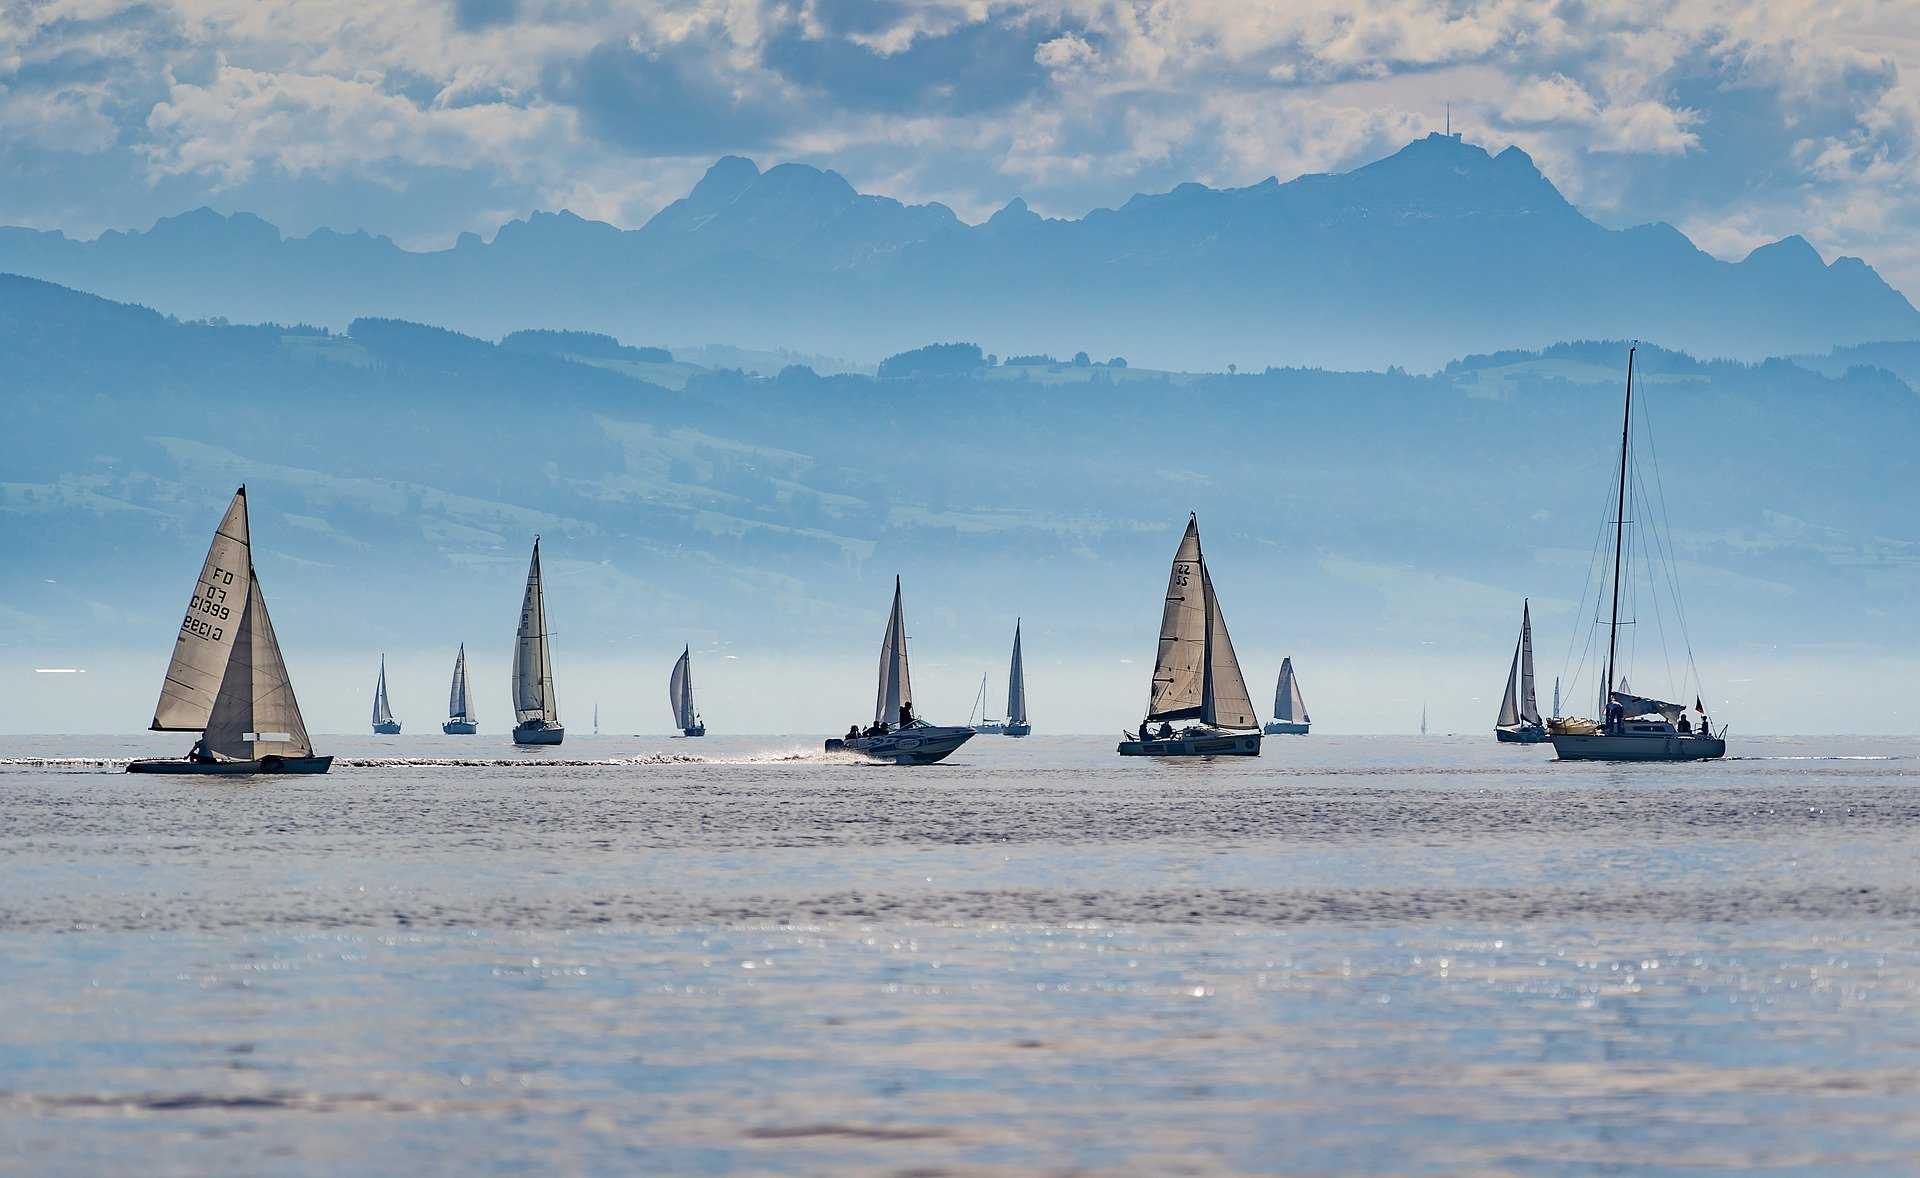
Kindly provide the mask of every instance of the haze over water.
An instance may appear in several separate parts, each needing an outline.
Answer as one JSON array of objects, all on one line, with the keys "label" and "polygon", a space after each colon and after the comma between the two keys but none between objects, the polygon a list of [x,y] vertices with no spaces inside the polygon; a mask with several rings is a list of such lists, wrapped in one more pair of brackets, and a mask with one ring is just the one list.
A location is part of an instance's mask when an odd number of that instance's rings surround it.
[{"label": "haze over water", "polygon": [[1736,733],[1732,760],[1702,765],[1582,766],[1472,738],[1271,738],[1259,760],[1172,764],[1114,758],[1109,738],[977,739],[942,766],[907,771],[822,757],[815,737],[679,740],[570,736],[560,750],[514,751],[499,736],[322,739],[341,760],[330,777],[237,783],[125,777],[116,759],[177,751],[178,737],[0,737],[0,849],[9,870],[0,908],[0,1157],[20,1173],[721,1173],[1497,1173],[1902,1172],[1920,1163],[1915,843],[1920,746],[1912,738],[1745,738]]}]

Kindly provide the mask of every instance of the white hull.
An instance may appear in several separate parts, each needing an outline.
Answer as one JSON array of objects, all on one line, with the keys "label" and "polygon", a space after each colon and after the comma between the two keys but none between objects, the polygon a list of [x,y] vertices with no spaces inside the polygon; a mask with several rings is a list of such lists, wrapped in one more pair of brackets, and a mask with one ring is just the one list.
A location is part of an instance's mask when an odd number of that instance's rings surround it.
[{"label": "white hull", "polygon": [[1116,749],[1121,756],[1177,757],[1259,756],[1262,734],[1258,732],[1190,729],[1165,738],[1143,741],[1136,739],[1123,739]]},{"label": "white hull", "polygon": [[514,728],[512,734],[515,745],[560,745],[564,737],[564,726],[555,725],[521,725]]},{"label": "white hull", "polygon": [[1310,724],[1306,723],[1275,720],[1267,723],[1263,729],[1265,735],[1305,735],[1309,733]]},{"label": "white hull", "polygon": [[1006,725],[997,721],[985,721],[971,726],[975,734],[986,735],[994,735],[1003,734],[1006,730]]},{"label": "white hull", "polygon": [[925,725],[883,735],[853,739],[831,738],[824,743],[826,751],[845,751],[896,764],[931,764],[942,760],[963,745],[975,735],[974,729],[966,727],[945,727]]},{"label": "white hull", "polygon": [[1725,756],[1726,743],[1723,737],[1670,733],[1632,733],[1618,734],[1596,733],[1592,734],[1553,734],[1551,739],[1559,759],[1568,761],[1669,762],[1715,759]]},{"label": "white hull", "polygon": [[442,724],[442,733],[450,735],[468,735],[477,733],[477,722],[454,720],[448,720]]}]

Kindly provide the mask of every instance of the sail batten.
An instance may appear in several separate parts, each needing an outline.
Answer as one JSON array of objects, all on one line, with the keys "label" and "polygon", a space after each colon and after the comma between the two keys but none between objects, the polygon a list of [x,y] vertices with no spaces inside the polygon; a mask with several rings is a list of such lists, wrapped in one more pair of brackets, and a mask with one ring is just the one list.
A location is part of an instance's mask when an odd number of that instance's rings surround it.
[{"label": "sail batten", "polygon": [[907,651],[900,580],[896,575],[895,594],[881,650],[875,710],[875,724],[899,724],[902,705],[911,708],[912,696]]},{"label": "sail batten", "polygon": [[530,563],[513,661],[513,680],[516,721],[522,724],[538,721],[551,725],[558,724],[559,717],[552,675],[538,537],[536,538]]}]

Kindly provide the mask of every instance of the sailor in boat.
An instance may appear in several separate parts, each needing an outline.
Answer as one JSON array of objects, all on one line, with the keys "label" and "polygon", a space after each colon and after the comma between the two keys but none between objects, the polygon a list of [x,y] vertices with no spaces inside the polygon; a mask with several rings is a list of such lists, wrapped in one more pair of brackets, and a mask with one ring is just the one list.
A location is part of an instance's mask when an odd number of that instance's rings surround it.
[{"label": "sailor in boat", "polygon": [[191,762],[205,764],[215,763],[216,759],[207,746],[205,738],[203,737],[195,741],[187,756],[187,760]]}]

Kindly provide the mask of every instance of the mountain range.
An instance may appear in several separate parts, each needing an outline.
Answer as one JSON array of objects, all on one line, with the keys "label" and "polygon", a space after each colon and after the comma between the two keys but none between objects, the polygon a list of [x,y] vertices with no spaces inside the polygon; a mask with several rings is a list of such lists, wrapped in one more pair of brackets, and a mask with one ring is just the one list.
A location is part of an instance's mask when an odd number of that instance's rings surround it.
[{"label": "mountain range", "polygon": [[[143,726],[186,590],[226,496],[249,485],[258,566],[315,726],[359,730],[379,653],[387,651],[395,698],[417,726],[444,704],[447,666],[463,640],[495,724],[531,537],[541,533],[563,696],[578,716],[598,696],[612,723],[664,725],[664,675],[684,642],[696,649],[709,718],[733,730],[839,731],[872,700],[873,660],[895,573],[905,577],[918,692],[932,716],[963,718],[983,670],[1004,668],[1014,616],[1024,617],[1030,688],[1048,731],[1116,729],[1139,718],[1171,553],[1189,511],[1197,511],[1242,663],[1262,686],[1292,654],[1320,722],[1333,731],[1410,730],[1425,698],[1438,726],[1490,726],[1524,598],[1530,596],[1543,677],[1564,673],[1573,701],[1596,596],[1581,591],[1610,501],[1626,344],[1599,341],[1461,358],[1428,375],[1293,368],[1211,375],[1085,363],[887,367],[905,376],[821,375],[797,363],[765,378],[580,333],[512,333],[498,343],[419,323],[363,317],[342,330],[192,323],[36,280],[0,276],[0,340],[12,450],[0,478],[0,680],[15,688],[7,724],[33,731]],[[1660,492],[1708,692],[1745,731],[1908,731],[1920,535],[1900,488],[1920,481],[1920,395],[1893,370],[1920,371],[1920,343],[1746,365],[1643,346],[1637,402],[1649,433],[1645,480]],[[1686,655],[1674,623],[1641,597],[1629,660],[1635,685],[1652,691]],[[42,667],[88,667],[86,676],[33,676]]]},{"label": "mountain range", "polygon": [[1017,197],[981,224],[968,225],[946,207],[860,194],[839,173],[790,162],[763,171],[742,157],[721,158],[692,190],[637,229],[625,230],[560,211],[508,222],[488,241],[467,232],[448,250],[410,251],[380,236],[321,230],[296,239],[251,214],[195,210],[138,232],[109,232],[87,242],[49,231],[0,228],[0,269],[159,307],[180,316],[340,326],[365,314],[419,320],[493,338],[523,328],[587,329],[651,343],[719,341],[758,348],[791,347],[872,359],[935,339],[979,339],[1011,351],[1115,353],[1162,368],[1293,365],[1432,368],[1462,354],[1596,337],[1646,337],[1699,354],[1751,359],[1920,336],[1920,312],[1859,258],[1824,259],[1800,236],[1782,238],[1731,264],[1706,255],[1670,224],[1607,229],[1573,207],[1518,147],[1495,153],[1438,133],[1354,171],[1219,189],[1191,183],[1072,219],[1042,218]]}]

